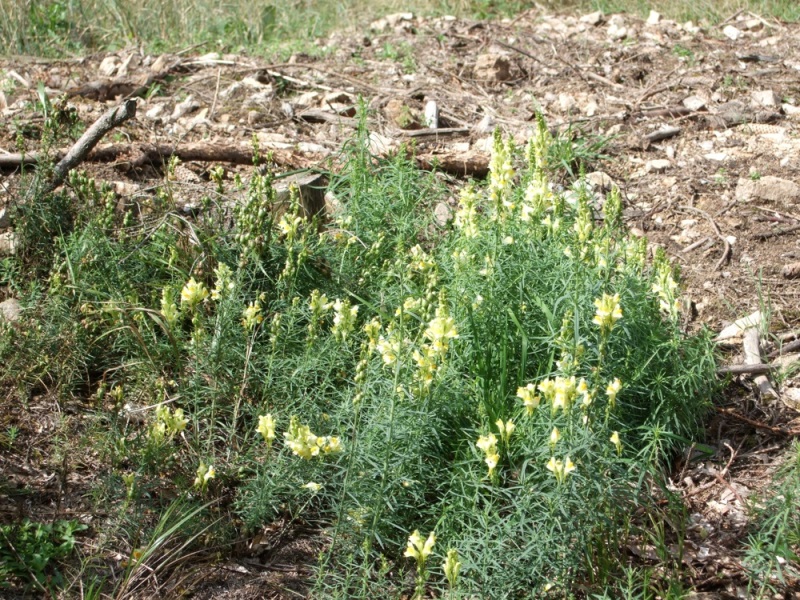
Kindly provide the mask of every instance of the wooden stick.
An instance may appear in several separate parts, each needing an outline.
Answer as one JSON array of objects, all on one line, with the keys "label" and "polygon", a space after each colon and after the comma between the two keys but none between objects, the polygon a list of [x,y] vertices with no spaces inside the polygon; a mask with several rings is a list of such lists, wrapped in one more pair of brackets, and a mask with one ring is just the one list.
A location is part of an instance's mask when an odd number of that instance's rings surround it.
[{"label": "wooden stick", "polygon": [[91,125],[54,168],[53,176],[44,189],[44,193],[52,192],[56,187],[62,184],[69,171],[82,162],[106,133],[122,124],[136,115],[137,102],[130,98],[122,104],[109,110]]}]

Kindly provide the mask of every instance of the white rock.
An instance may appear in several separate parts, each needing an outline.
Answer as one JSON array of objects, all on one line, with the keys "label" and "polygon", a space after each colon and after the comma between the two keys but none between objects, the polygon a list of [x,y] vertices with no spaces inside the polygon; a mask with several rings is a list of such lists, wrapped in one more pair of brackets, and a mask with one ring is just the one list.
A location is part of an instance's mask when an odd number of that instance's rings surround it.
[{"label": "white rock", "polygon": [[0,209],[0,229],[4,229],[10,227],[10,221],[9,212],[8,208],[4,207],[5,208]]},{"label": "white rock", "polygon": [[18,300],[14,298],[10,298],[0,303],[0,317],[10,323],[12,323],[20,320],[22,312],[22,308]]},{"label": "white rock", "polygon": [[164,103],[160,103],[153,106],[145,112],[145,117],[151,120],[157,120],[161,115],[164,109]]},{"label": "white rock", "polygon": [[293,99],[293,103],[295,107],[306,108],[318,105],[320,101],[320,94],[317,92],[310,91],[312,92],[306,92],[300,95]]},{"label": "white rock", "polygon": [[772,176],[766,176],[756,180],[746,179],[739,179],[735,193],[736,199],[745,202],[753,200],[763,200],[791,204],[800,201],[800,186],[792,181]]},{"label": "white rock", "polygon": [[584,108],[584,112],[588,117],[592,117],[596,115],[599,108],[597,102],[594,100],[590,100]]},{"label": "white rock", "polygon": [[435,101],[428,101],[425,106],[424,113],[424,119],[425,125],[429,128],[435,129],[438,128],[439,118],[439,112],[438,107]]},{"label": "white rock", "polygon": [[742,335],[745,330],[754,327],[760,326],[762,321],[762,315],[761,311],[755,311],[749,315],[735,321],[723,329],[713,340],[717,342],[721,341]]},{"label": "white rock", "polygon": [[781,107],[783,111],[786,115],[793,116],[800,115],[800,107],[793,105],[794,104],[782,103]]},{"label": "white rock", "polygon": [[9,231],[0,235],[0,255],[12,255],[16,253],[17,242],[16,235],[13,231]]},{"label": "white rock", "polygon": [[688,21],[683,24],[682,28],[688,33],[694,35],[700,32],[700,27],[695,25],[692,21]]},{"label": "white rock", "polygon": [[607,37],[612,40],[620,40],[624,38],[629,34],[623,18],[621,15],[613,15],[609,20],[609,26],[607,30]]},{"label": "white rock", "polygon": [[597,11],[581,16],[579,20],[581,23],[585,23],[592,26],[596,26],[600,24],[603,19],[603,15],[602,11]]},{"label": "white rock", "polygon": [[99,65],[98,70],[103,77],[111,77],[117,70],[120,64],[120,61],[118,57],[114,55],[112,55],[104,58]]},{"label": "white rock", "polygon": [[717,162],[724,162],[729,158],[727,154],[723,152],[718,152],[714,153],[710,153],[703,155],[706,160]]},{"label": "white rock", "polygon": [[576,103],[575,99],[572,95],[564,93],[560,93],[558,96],[558,100],[559,106],[562,112],[568,113],[575,107]]},{"label": "white rock", "polygon": [[590,185],[593,190],[611,191],[615,185],[613,180],[607,173],[600,171],[595,171],[586,175],[586,182]]},{"label": "white rock", "polygon": [[646,23],[647,25],[652,26],[658,24],[661,19],[661,14],[651,9],[648,17]]},{"label": "white rock", "polygon": [[683,106],[690,110],[697,111],[701,110],[706,107],[708,101],[698,96],[694,95],[686,98],[682,101]]},{"label": "white rock", "polygon": [[647,162],[645,166],[645,171],[648,173],[661,173],[665,171],[672,166],[671,161],[666,159],[655,159]]},{"label": "white rock", "polygon": [[189,95],[184,101],[179,103],[176,105],[170,118],[174,121],[184,116],[188,113],[200,107],[200,104],[194,100],[192,95]]},{"label": "white rock", "polygon": [[732,25],[727,25],[722,32],[725,36],[734,41],[738,40],[742,36],[743,32],[737,28]]},{"label": "white rock", "polygon": [[495,122],[492,116],[487,113],[475,127],[474,129],[476,133],[484,135],[493,131],[495,126]]},{"label": "white rock", "polygon": [[434,218],[437,224],[441,227],[446,227],[452,218],[452,211],[447,203],[443,202],[439,202],[436,206],[434,212]]},{"label": "white rock", "polygon": [[772,90],[762,90],[760,91],[753,91],[751,94],[752,103],[757,106],[772,107],[778,106],[780,104],[780,100],[776,93]]}]

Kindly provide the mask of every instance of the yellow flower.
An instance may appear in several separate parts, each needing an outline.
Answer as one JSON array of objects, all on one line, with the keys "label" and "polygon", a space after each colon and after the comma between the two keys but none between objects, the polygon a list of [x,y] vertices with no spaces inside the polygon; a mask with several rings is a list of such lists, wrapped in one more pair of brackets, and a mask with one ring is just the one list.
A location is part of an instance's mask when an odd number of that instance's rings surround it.
[{"label": "yellow flower", "polygon": [[459,560],[457,549],[449,549],[445,560],[443,564],[443,570],[450,587],[454,588],[457,582],[461,566],[461,562]]},{"label": "yellow flower", "polygon": [[510,437],[514,431],[516,427],[512,420],[508,420],[505,422],[501,419],[496,420],[496,425],[501,436],[505,443],[507,444]]},{"label": "yellow flower", "polygon": [[275,420],[271,414],[267,414],[259,416],[257,431],[262,435],[267,444],[271,444],[276,437],[275,428]]},{"label": "yellow flower", "polygon": [[211,293],[212,300],[219,301],[225,294],[234,290],[235,288],[235,284],[233,280],[233,273],[230,267],[224,263],[220,263],[214,271],[215,275],[215,286]]},{"label": "yellow flower", "polygon": [[458,338],[458,334],[452,317],[444,316],[434,318],[430,321],[427,328],[424,333],[424,336],[431,341],[431,345],[434,351],[443,355],[447,350],[450,339]]},{"label": "yellow flower", "polygon": [[612,382],[609,383],[606,389],[606,393],[608,397],[609,406],[613,408],[618,394],[621,389],[621,383],[619,378],[615,378]]},{"label": "yellow flower", "polygon": [[340,452],[343,450],[339,436],[327,436],[325,439],[325,444],[323,447],[323,453],[331,453]]},{"label": "yellow flower", "polygon": [[552,410],[554,413],[559,409],[569,412],[577,390],[576,377],[572,376],[568,378],[557,376],[553,384],[552,399]]},{"label": "yellow flower", "polygon": [[349,300],[343,300],[337,299],[334,305],[335,314],[334,317],[334,324],[332,330],[333,335],[342,341],[346,339],[349,334],[354,328],[359,306],[351,306]]},{"label": "yellow flower", "polygon": [[432,552],[436,540],[435,533],[431,532],[424,543],[417,529],[409,536],[406,550],[404,556],[416,559],[419,565],[423,565],[428,557]]},{"label": "yellow flower", "polygon": [[486,454],[492,453],[495,451],[497,444],[497,437],[492,433],[487,434],[489,435],[479,437],[477,443],[476,441],[476,446]]},{"label": "yellow flower", "polygon": [[622,318],[622,311],[619,303],[620,299],[619,294],[615,294],[612,296],[608,294],[604,294],[601,298],[595,299],[594,303],[596,308],[596,313],[592,321],[601,328],[601,334],[606,334],[611,331],[617,321]]},{"label": "yellow flower", "polygon": [[193,310],[197,305],[205,301],[209,295],[208,291],[202,282],[197,282],[193,277],[183,286],[181,293],[181,306],[186,306],[189,310]]},{"label": "yellow flower", "polygon": [[307,483],[300,487],[307,489],[313,493],[318,493],[322,487],[322,485],[318,483],[316,483],[312,481]]},{"label": "yellow flower", "polygon": [[380,336],[376,344],[376,347],[384,362],[388,366],[394,364],[397,360],[401,348],[401,344],[400,340],[394,339],[391,336],[389,340],[383,336]]},{"label": "yellow flower", "polygon": [[622,450],[622,446],[619,434],[617,431],[614,431],[610,437],[610,441],[615,447],[618,455],[621,455]]},{"label": "yellow flower", "polygon": [[549,438],[549,442],[551,447],[555,447],[555,446],[560,439],[561,437],[560,432],[557,427],[554,427],[551,433]]},{"label": "yellow flower", "polygon": [[201,461],[196,472],[196,477],[194,481],[194,486],[198,488],[203,492],[206,488],[209,481],[214,478],[216,473],[213,465],[207,465]]},{"label": "yellow flower", "polygon": [[484,460],[488,467],[488,472],[490,476],[493,474],[500,460],[500,456],[496,453],[492,453],[487,455]]},{"label": "yellow flower", "polygon": [[244,310],[242,314],[243,317],[242,322],[242,326],[247,330],[252,330],[255,326],[263,321],[263,317],[261,314],[262,309],[259,302],[255,301],[250,303]]},{"label": "yellow flower", "polygon": [[540,402],[540,397],[534,393],[536,388],[534,384],[530,383],[523,387],[519,387],[516,396],[522,400],[528,415],[531,415],[538,406]]},{"label": "yellow flower", "polygon": [[577,468],[571,460],[569,456],[567,456],[565,461],[557,460],[552,456],[546,466],[554,475],[559,484],[564,482],[569,474]]}]

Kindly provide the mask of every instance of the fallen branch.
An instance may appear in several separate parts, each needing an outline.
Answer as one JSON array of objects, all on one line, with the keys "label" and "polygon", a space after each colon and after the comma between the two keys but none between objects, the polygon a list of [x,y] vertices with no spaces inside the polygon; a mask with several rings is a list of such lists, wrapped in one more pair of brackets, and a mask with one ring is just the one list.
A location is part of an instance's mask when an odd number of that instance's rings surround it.
[{"label": "fallen branch", "polygon": [[[248,145],[239,146],[231,144],[202,142],[178,145],[141,143],[109,145],[94,149],[84,160],[95,162],[116,162],[129,168],[140,168],[147,165],[159,166],[168,161],[174,155],[183,161],[224,162],[235,164],[252,164],[253,160],[252,148]],[[316,154],[304,154],[298,151],[283,149],[262,149],[263,163],[268,155],[276,165],[303,168],[310,166],[323,157]],[[23,154],[15,153],[0,156],[0,169],[18,168],[24,165],[36,165],[44,157],[39,153]],[[62,151],[55,154],[56,160],[65,155]]]},{"label": "fallen branch", "polygon": [[[760,344],[758,329],[754,326],[745,330],[743,337],[743,345],[745,360],[745,364],[754,367],[761,365]],[[774,399],[779,397],[769,380],[765,375],[761,374],[754,377],[754,382],[758,389],[760,396],[765,399],[770,398]]]},{"label": "fallen branch", "polygon": [[723,242],[724,246],[723,254],[715,265],[714,270],[715,271],[719,270],[722,266],[724,264],[729,261],[732,253],[732,249],[730,244],[727,239],[723,236],[719,227],[714,219],[705,211],[689,206],[682,205],[677,208],[685,211],[694,213],[702,216],[708,220],[712,226],[717,237]]},{"label": "fallen branch", "polygon": [[730,374],[733,375],[762,375],[781,368],[780,364],[771,363],[767,364],[749,364],[733,365],[722,367],[717,370],[717,374],[722,375]]},{"label": "fallen branch", "polygon": [[53,176],[44,189],[44,193],[49,193],[63,183],[69,171],[81,163],[108,131],[119,126],[136,115],[137,102],[130,98],[122,104],[109,110],[93,123],[57,164],[54,168]]},{"label": "fallen branch", "polygon": [[800,230],[800,224],[798,224],[793,226],[773,231],[755,235],[754,238],[763,241],[775,237],[787,234]]},{"label": "fallen branch", "polygon": [[787,430],[782,428],[769,425],[752,419],[737,412],[733,409],[727,408],[715,407],[715,410],[720,413],[731,416],[748,424],[756,428],[766,430],[778,434],[791,437],[800,435],[800,430]]}]

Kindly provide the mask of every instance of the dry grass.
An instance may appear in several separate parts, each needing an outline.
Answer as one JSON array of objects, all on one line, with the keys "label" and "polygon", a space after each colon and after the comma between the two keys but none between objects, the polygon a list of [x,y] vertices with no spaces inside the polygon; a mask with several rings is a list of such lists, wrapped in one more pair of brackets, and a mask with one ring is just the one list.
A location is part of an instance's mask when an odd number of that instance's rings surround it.
[{"label": "dry grass", "polygon": [[[530,7],[531,3],[520,0],[312,0],[277,1],[257,5],[249,0],[175,0],[168,2],[151,0],[0,0],[0,41],[9,54],[31,54],[50,55],[79,54],[98,49],[113,49],[133,44],[143,44],[153,51],[203,44],[210,50],[236,51],[241,48],[268,53],[280,48],[287,52],[300,48],[308,50],[315,39],[334,29],[359,28],[380,15],[401,11],[412,11],[422,15],[451,14],[481,18],[514,13]],[[656,7],[667,17],[686,20],[717,22],[741,9],[785,20],[797,20],[800,16],[800,5],[794,0],[675,0]],[[548,10],[601,10],[608,12],[624,11],[646,15],[654,4],[645,0],[545,0],[537,5]]]}]

